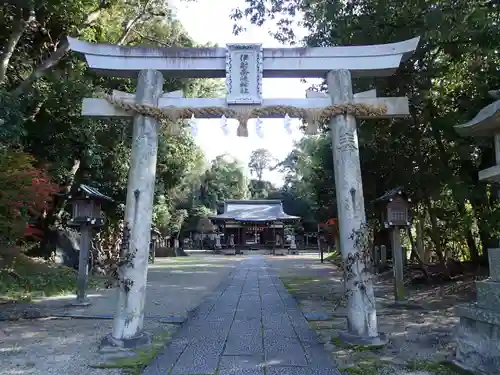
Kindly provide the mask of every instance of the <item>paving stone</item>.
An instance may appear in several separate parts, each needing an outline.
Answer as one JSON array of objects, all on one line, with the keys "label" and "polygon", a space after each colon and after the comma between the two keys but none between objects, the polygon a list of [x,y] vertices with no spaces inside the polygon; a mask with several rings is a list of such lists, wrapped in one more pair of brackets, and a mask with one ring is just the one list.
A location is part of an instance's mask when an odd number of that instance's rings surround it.
[{"label": "paving stone", "polygon": [[341,375],[340,370],[333,368],[309,368],[305,367],[277,366],[268,366],[266,373],[268,375]]},{"label": "paving stone", "polygon": [[222,353],[225,340],[223,341],[217,340],[209,341],[203,340],[201,341],[194,341],[188,346],[180,356],[178,360],[175,364],[171,372],[165,371],[165,374],[176,375],[184,375],[188,374],[192,375],[201,374],[211,374],[216,372],[218,366],[219,358]]},{"label": "paving stone", "polygon": [[308,364],[305,353],[299,341],[291,338],[279,336],[264,336],[264,350],[266,362],[279,364],[280,365],[286,365],[305,366]]},{"label": "paving stone", "polygon": [[200,341],[207,340],[224,340],[230,332],[231,321],[225,322],[217,322],[203,321],[207,325],[194,325],[186,326],[185,330],[183,330],[184,337],[185,337],[191,341],[194,340]]},{"label": "paving stone", "polygon": [[191,320],[198,320],[205,319],[206,317],[210,312],[214,306],[215,302],[205,302],[196,309],[190,313],[188,315],[188,319]]},{"label": "paving stone", "polygon": [[260,300],[258,300],[250,303],[246,303],[246,302],[238,304],[238,308],[236,310],[237,314],[238,312],[251,313],[256,313],[260,314],[261,310],[261,305]]},{"label": "paving stone", "polygon": [[220,363],[219,368],[218,375],[264,375],[264,362],[262,356],[223,356]]},{"label": "paving stone", "polygon": [[273,325],[290,325],[292,324],[290,319],[288,315],[284,310],[282,313],[278,314],[273,314],[263,313],[262,318],[263,323],[266,329],[267,328],[272,328]]},{"label": "paving stone", "polygon": [[234,320],[231,327],[230,335],[232,335],[251,334],[257,332],[260,334],[262,329],[262,323],[260,318],[256,319]]},{"label": "paving stone", "polygon": [[301,310],[297,308],[291,309],[289,308],[285,310],[288,316],[289,316],[291,320],[298,323],[302,323],[308,325],[308,322]]},{"label": "paving stone", "polygon": [[260,310],[238,310],[234,316],[234,320],[241,320],[239,321],[246,320],[257,320],[261,321],[262,319]]},{"label": "paving stone", "polygon": [[184,339],[173,339],[161,354],[155,358],[153,362],[149,365],[146,368],[142,373],[142,375],[159,375],[168,374],[173,365],[175,364],[188,344],[188,340]]},{"label": "paving stone", "polygon": [[260,332],[256,332],[252,334],[236,335],[230,335],[227,340],[224,355],[253,355],[258,354],[263,355],[263,344],[262,335]]},{"label": "paving stone", "polygon": [[306,344],[313,344],[319,342],[319,337],[317,333],[309,327],[294,327],[295,332],[297,335],[301,343]]},{"label": "paving stone", "polygon": [[243,297],[239,300],[238,307],[240,308],[243,306],[247,307],[248,306],[260,306],[261,302],[259,296],[254,297],[252,296],[250,297],[248,296],[244,298]]},{"label": "paving stone", "polygon": [[330,367],[336,367],[335,361],[326,350],[322,344],[316,343],[302,343],[305,350],[306,356],[308,362],[311,367],[319,367],[323,368]]}]

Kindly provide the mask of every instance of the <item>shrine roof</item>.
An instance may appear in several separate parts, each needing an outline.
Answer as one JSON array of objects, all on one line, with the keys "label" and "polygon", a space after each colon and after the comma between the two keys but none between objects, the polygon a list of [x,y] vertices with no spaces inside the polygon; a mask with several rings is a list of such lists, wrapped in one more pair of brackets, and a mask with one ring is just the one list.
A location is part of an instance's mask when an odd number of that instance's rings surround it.
[{"label": "shrine roof", "polygon": [[239,221],[258,222],[277,221],[296,220],[301,218],[299,217],[286,214],[283,210],[282,202],[279,200],[226,200],[224,203],[224,213],[211,217],[210,220],[230,220]]}]

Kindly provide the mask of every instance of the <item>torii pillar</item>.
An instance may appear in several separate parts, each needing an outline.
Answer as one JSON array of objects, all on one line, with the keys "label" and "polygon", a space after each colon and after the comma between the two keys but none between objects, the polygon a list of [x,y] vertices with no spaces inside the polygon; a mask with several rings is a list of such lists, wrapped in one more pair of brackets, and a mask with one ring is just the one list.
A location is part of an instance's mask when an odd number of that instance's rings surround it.
[{"label": "torii pillar", "polygon": [[[140,115],[135,115],[133,122],[132,146],[128,179],[125,215],[125,223],[128,227],[129,233],[129,243],[123,258],[124,263],[119,270],[119,277],[117,311],[113,321],[112,333],[104,338],[100,346],[101,350],[133,348],[150,342],[151,338],[149,334],[143,331],[144,310],[146,293],[147,273],[151,236],[152,216],[156,174],[159,124],[154,118]],[[139,72],[135,99],[136,103],[156,107],[163,92],[164,77],[161,72],[154,70],[144,70]]]}]

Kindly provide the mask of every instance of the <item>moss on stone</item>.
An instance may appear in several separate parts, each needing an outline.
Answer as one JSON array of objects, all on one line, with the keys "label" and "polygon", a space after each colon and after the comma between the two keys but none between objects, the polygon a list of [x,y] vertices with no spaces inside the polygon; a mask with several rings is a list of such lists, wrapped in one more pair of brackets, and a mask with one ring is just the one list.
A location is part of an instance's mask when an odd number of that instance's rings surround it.
[{"label": "moss on stone", "polygon": [[418,361],[414,361],[408,362],[406,368],[413,371],[427,371],[435,374],[436,375],[473,375],[469,372],[457,369],[449,363],[445,362],[440,362],[424,361],[420,360]]},{"label": "moss on stone", "polygon": [[161,332],[153,336],[151,344],[146,347],[136,350],[135,355],[131,357],[117,358],[113,359],[108,362],[92,366],[95,368],[109,369],[113,368],[122,369],[124,375],[140,375],[143,371],[158,355],[165,346],[174,331],[172,328]]}]

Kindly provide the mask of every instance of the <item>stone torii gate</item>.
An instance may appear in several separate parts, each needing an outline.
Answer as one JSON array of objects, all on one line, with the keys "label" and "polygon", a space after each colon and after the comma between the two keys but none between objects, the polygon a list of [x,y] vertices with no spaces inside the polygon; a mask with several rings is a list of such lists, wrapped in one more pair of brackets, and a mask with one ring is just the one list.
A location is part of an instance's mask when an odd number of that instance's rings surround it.
[{"label": "stone torii gate", "polygon": [[[250,118],[297,117],[307,120],[309,132],[314,133],[316,120],[330,120],[334,158],[341,250],[344,261],[353,256],[356,260],[348,283],[348,330],[342,337],[347,343],[380,344],[372,284],[370,278],[363,273],[363,260],[355,257],[359,252],[352,234],[361,228],[366,221],[361,176],[356,122],[355,118],[392,118],[410,115],[407,97],[393,98],[376,97],[375,90],[353,95],[351,77],[390,76],[416,49],[420,38],[389,44],[365,46],[303,48],[262,48],[262,44],[231,44],[224,48],[153,48],[92,44],[68,37],[71,50],[83,54],[90,68],[99,74],[120,77],[138,77],[136,94],[117,92],[105,98],[85,98],[83,104],[82,115],[100,117],[134,117],[132,150],[125,216],[130,228],[130,241],[131,267],[123,266],[120,273],[124,286],[119,288],[118,306],[111,335],[107,339],[107,344],[122,347],[133,346],[148,339],[143,330],[144,306],[157,151],[158,119],[213,118],[236,118],[240,120],[238,136],[247,136],[246,120]],[[305,99],[266,99],[262,97],[262,78],[326,78],[329,94],[308,92]],[[180,78],[226,78],[227,92],[226,98],[183,98],[182,92],[162,93],[164,75]]]}]

